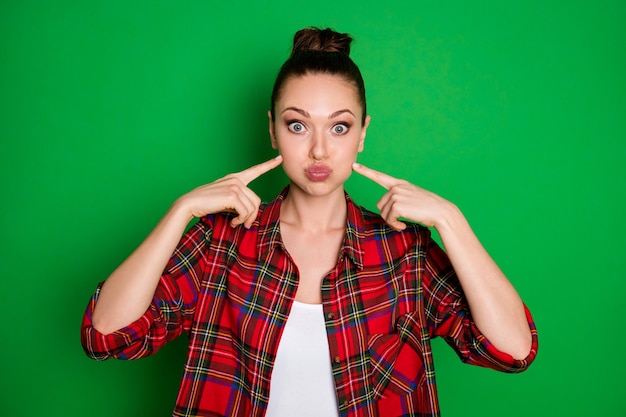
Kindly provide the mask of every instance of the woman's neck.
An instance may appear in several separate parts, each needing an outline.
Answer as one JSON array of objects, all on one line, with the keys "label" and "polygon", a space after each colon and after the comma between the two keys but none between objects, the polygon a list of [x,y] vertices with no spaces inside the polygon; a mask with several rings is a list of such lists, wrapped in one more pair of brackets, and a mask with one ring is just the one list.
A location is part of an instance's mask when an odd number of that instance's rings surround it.
[{"label": "woman's neck", "polygon": [[339,189],[329,195],[321,196],[313,196],[305,193],[292,185],[286,197],[281,206],[281,211],[280,218],[282,223],[286,223],[301,229],[316,232],[321,232],[341,228],[345,228],[347,212],[346,207],[346,201],[343,189]]}]

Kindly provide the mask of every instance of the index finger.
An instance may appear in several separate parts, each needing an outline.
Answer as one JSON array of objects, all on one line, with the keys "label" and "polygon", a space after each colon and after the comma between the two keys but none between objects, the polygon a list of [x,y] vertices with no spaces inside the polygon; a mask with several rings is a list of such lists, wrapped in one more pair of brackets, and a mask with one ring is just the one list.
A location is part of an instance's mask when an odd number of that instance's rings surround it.
[{"label": "index finger", "polygon": [[237,177],[247,186],[251,182],[265,173],[275,168],[281,164],[282,160],[282,156],[278,154],[278,156],[262,163],[253,166],[247,169],[234,174]]},{"label": "index finger", "polygon": [[361,164],[355,162],[353,165],[353,169],[358,173],[375,182],[383,187],[387,190],[401,182],[398,179],[387,174],[381,172],[367,167]]}]

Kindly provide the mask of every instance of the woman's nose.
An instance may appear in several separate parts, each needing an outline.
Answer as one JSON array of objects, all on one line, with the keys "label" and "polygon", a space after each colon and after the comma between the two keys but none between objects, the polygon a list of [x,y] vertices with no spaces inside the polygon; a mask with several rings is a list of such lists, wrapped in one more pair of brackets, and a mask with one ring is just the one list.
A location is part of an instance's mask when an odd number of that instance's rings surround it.
[{"label": "woman's nose", "polygon": [[321,160],[327,157],[327,139],[323,133],[316,133],[312,137],[312,141],[310,153],[312,158],[316,160]]}]

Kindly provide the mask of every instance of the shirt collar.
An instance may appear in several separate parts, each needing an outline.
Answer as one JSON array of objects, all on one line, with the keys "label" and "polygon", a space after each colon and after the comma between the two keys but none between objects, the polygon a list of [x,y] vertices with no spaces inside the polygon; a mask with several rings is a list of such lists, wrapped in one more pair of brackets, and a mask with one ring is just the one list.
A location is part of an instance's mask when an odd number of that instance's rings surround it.
[{"label": "shirt collar", "polygon": [[[273,201],[268,203],[261,211],[258,222],[259,221],[257,242],[259,251],[259,261],[266,258],[277,246],[284,250],[280,234],[280,208],[282,203],[288,192],[289,187],[287,185],[282,191]],[[347,206],[347,216],[346,233],[341,249],[342,253],[349,257],[360,270],[363,266],[363,254],[364,224],[363,213],[360,207],[356,205],[346,193],[345,195]]]}]

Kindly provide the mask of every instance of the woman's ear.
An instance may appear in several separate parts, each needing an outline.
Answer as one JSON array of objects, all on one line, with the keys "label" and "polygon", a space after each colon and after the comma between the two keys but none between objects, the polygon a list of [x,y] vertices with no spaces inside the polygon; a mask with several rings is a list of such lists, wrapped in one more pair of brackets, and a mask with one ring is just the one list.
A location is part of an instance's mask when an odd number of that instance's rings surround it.
[{"label": "woman's ear", "polygon": [[278,149],[275,132],[275,126],[272,115],[271,111],[268,111],[269,125],[269,131],[272,147],[274,149]]},{"label": "woman's ear", "polygon": [[358,148],[358,152],[362,152],[364,148],[364,143],[366,135],[367,129],[370,123],[371,118],[368,114],[365,119],[364,123],[362,127],[360,140]]}]

